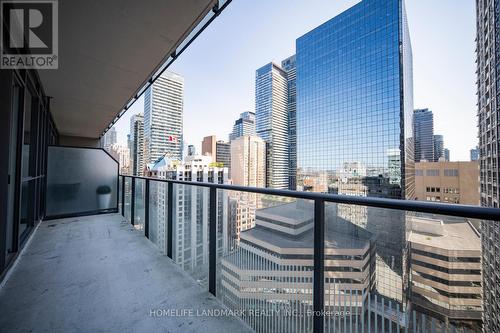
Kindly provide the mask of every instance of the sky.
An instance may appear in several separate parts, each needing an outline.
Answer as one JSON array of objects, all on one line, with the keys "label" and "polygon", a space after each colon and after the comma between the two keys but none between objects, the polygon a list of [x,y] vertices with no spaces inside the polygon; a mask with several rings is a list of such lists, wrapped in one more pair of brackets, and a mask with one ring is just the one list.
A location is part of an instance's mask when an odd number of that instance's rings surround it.
[{"label": "sky", "polygon": [[[241,112],[255,110],[254,91],[255,70],[271,61],[278,62],[295,53],[295,40],[304,34],[357,3],[357,0],[234,0],[226,9],[168,69],[185,77],[184,106],[184,137],[186,144],[193,144],[199,152],[203,136],[216,135],[218,139],[227,140],[233,124]],[[475,0],[405,0],[413,52],[414,108],[430,108],[434,114],[434,133],[444,135],[445,147],[450,149],[452,160],[469,160],[469,150],[477,144],[475,49]],[[143,110],[142,97],[132,107],[116,124],[119,144],[126,145],[130,116]]]}]

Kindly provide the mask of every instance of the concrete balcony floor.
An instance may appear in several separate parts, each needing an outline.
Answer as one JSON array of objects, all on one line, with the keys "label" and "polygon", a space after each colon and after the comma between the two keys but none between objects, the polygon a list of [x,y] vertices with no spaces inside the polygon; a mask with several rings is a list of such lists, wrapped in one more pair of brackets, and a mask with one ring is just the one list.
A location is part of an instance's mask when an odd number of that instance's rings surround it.
[{"label": "concrete balcony floor", "polygon": [[[0,332],[237,332],[252,331],[235,317],[202,317],[195,314],[205,309],[223,309],[217,300],[162,253],[139,232],[135,230],[119,214],[110,214],[42,222],[20,258],[12,273],[0,291]],[[156,309],[172,310],[179,309],[193,309],[195,316],[152,316],[149,311]]]}]

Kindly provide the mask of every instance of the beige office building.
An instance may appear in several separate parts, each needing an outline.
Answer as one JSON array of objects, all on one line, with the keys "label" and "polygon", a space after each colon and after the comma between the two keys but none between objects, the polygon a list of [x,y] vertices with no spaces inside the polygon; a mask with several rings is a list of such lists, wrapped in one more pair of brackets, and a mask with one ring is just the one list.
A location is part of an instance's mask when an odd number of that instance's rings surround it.
[{"label": "beige office building", "polygon": [[481,291],[481,246],[480,235],[475,225],[463,218],[447,217],[445,221],[436,218],[414,217],[411,220],[411,232],[409,237],[411,262],[411,302],[419,308],[427,311],[451,321],[481,321],[482,306]]},{"label": "beige office building", "polygon": [[260,137],[254,136],[243,136],[231,141],[231,168],[232,172],[231,177],[234,185],[238,185],[254,187],[266,187],[266,144]]},{"label": "beige office building", "polygon": [[479,205],[480,201],[479,186],[479,166],[478,161],[454,162],[441,161],[439,162],[423,162],[415,163],[415,191],[417,200],[433,201],[473,205]]},{"label": "beige office building", "polygon": [[[265,187],[266,183],[266,145],[261,137],[245,135],[236,138],[231,141],[231,177],[233,185],[238,185],[256,187]],[[234,238],[239,240],[240,232],[255,227],[255,210],[261,207],[260,196],[254,193],[229,191],[230,203],[230,219],[233,221],[231,225],[235,227],[232,233]]]},{"label": "beige office building", "polygon": [[[312,331],[312,317],[308,314],[312,307],[314,228],[313,216],[314,204],[301,200],[294,202],[256,210],[255,227],[242,232],[238,240],[233,240],[234,244],[228,247],[233,250],[221,257],[221,280],[218,293],[225,304],[231,309],[251,308],[262,313],[273,313],[272,320],[267,321],[249,312],[241,318],[257,331],[262,331],[265,327],[268,331],[281,332]],[[339,324],[345,315],[347,321],[354,320],[364,312],[369,292],[375,282],[372,270],[373,262],[372,234],[337,216],[334,205],[329,205],[326,209],[327,227],[325,233],[325,310],[337,314],[324,320],[328,331]],[[342,314],[345,309],[349,314]]]}]

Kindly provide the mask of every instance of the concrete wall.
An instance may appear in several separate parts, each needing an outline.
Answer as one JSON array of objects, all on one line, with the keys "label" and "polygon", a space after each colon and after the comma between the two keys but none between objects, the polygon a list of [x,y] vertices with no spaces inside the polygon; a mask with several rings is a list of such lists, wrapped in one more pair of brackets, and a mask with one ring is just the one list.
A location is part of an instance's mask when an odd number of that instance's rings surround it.
[{"label": "concrete wall", "polygon": [[59,140],[59,144],[63,146],[87,147],[92,148],[100,148],[100,139],[98,138],[90,138],[84,137],[68,136],[60,135]]}]

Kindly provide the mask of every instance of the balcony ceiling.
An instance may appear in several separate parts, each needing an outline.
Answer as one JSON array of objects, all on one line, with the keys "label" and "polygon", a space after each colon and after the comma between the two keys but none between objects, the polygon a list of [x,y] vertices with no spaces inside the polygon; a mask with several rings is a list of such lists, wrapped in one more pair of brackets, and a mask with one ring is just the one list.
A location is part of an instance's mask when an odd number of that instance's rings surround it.
[{"label": "balcony ceiling", "polygon": [[157,68],[167,54],[171,54],[181,42],[214,5],[215,0],[155,0],[141,1],[133,0],[79,1],[59,1],[59,70],[39,70],[46,94],[51,97],[51,110],[61,135],[97,138],[139,88]]}]

